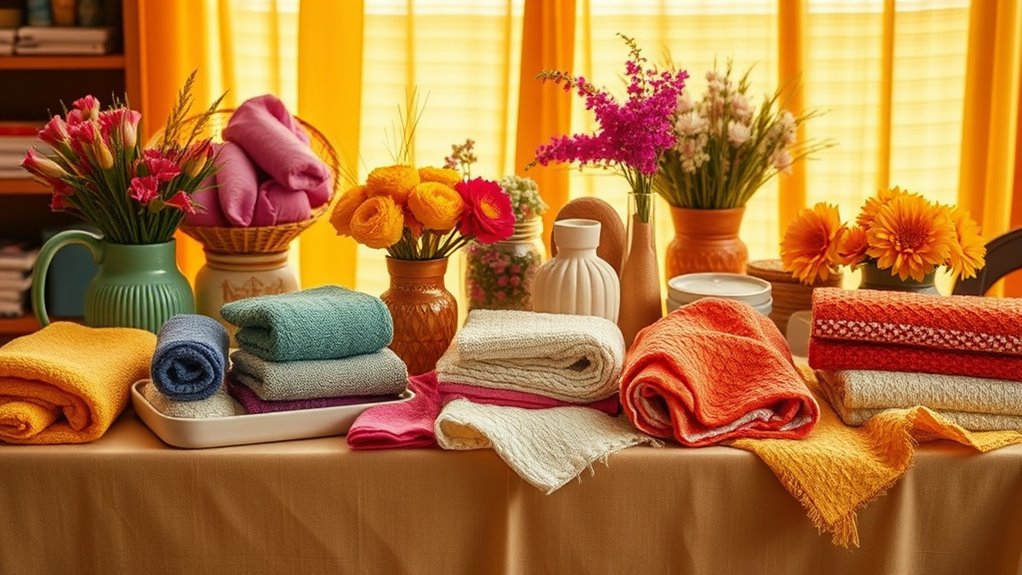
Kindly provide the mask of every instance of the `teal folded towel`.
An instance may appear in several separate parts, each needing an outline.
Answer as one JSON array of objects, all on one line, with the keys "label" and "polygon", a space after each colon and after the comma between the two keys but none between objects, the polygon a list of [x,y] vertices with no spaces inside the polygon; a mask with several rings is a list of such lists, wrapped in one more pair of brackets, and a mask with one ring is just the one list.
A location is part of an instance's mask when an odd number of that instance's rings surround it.
[{"label": "teal folded towel", "polygon": [[344,396],[368,396],[397,395],[404,391],[407,385],[407,371],[404,362],[387,347],[373,353],[353,356],[340,359],[279,362],[267,361],[242,349],[231,353],[233,378],[246,386],[263,399],[272,401],[297,400]]},{"label": "teal folded towel", "polygon": [[388,309],[380,299],[371,295],[335,286],[324,286],[318,288],[277,295],[270,295],[244,299],[226,304],[220,310],[223,318],[240,328],[235,335],[240,347],[264,359],[272,361],[289,361],[319,359],[334,359],[375,352],[389,345],[393,336],[393,323]]}]

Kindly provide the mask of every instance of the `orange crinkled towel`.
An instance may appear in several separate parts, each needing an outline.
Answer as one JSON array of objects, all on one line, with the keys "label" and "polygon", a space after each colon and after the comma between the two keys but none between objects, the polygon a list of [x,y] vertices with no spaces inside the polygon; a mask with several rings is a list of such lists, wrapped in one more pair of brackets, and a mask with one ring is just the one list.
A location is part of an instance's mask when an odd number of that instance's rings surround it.
[{"label": "orange crinkled towel", "polygon": [[736,301],[708,298],[682,307],[640,332],[627,355],[621,383],[621,400],[625,412],[638,429],[655,437],[672,438],[685,446],[706,446],[737,438],[776,438],[799,439],[809,434],[818,419],[819,407],[794,365],[786,341],[772,322],[749,305]]}]

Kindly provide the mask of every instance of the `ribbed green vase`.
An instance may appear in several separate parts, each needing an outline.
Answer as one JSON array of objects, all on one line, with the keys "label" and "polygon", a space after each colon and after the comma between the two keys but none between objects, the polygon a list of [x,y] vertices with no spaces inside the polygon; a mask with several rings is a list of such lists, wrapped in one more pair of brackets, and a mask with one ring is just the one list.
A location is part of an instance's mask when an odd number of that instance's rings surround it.
[{"label": "ribbed green vase", "polygon": [[80,244],[88,247],[100,269],[88,287],[85,295],[84,324],[94,327],[131,327],[143,329],[156,333],[167,319],[181,313],[195,313],[194,299],[190,284],[177,267],[175,240],[158,244],[133,245],[109,243],[94,234],[79,230],[69,230],[53,236],[40,251],[34,272],[32,291],[33,309],[42,326],[49,323],[44,300],[46,271],[56,251],[65,245]]}]

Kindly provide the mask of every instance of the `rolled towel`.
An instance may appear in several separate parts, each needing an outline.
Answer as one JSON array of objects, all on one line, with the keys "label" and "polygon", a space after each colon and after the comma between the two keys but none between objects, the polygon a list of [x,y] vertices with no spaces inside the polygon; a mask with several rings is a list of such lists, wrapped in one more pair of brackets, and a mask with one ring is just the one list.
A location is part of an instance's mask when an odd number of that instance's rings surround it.
[{"label": "rolled towel", "polygon": [[84,443],[100,438],[127,405],[131,384],[147,377],[150,362],[157,339],[155,335],[143,330],[124,328],[91,328],[68,322],[55,322],[31,334],[16,339],[0,348],[0,440],[11,443],[39,444]]},{"label": "rolled towel", "polygon": [[255,205],[252,226],[256,227],[271,226],[307,220],[311,217],[312,208],[309,197],[305,192],[290,190],[271,179],[260,184]]},{"label": "rolled towel", "polygon": [[590,403],[616,394],[625,351],[623,336],[614,323],[600,317],[499,310],[472,310],[450,348],[437,362],[437,376],[440,381],[534,393],[577,404]]},{"label": "rolled towel", "polygon": [[367,396],[398,395],[406,389],[408,373],[404,363],[390,348],[382,348],[376,352],[336,359],[269,362],[243,349],[231,353],[232,366],[231,376],[257,394],[261,399],[273,401],[299,400],[341,396]]},{"label": "rolled towel", "polygon": [[153,383],[167,398],[178,401],[193,401],[206,399],[214,394],[222,386],[226,372],[229,337],[223,325],[210,317],[193,314],[179,314],[170,319],[161,327],[151,367]]},{"label": "rolled towel", "polygon": [[243,149],[233,142],[225,142],[222,146],[216,160],[217,171],[216,178],[220,208],[229,225],[236,227],[247,227],[252,225],[258,191],[258,177],[256,169]]},{"label": "rolled towel", "polygon": [[322,359],[334,359],[375,352],[389,345],[393,336],[393,323],[388,309],[378,297],[335,286],[324,286],[317,288],[284,294],[254,297],[231,302],[221,308],[221,317],[240,328],[235,336],[242,348],[264,359],[272,361],[288,361]]},{"label": "rolled towel", "polygon": [[185,215],[185,223],[190,226],[203,227],[227,227],[229,224],[220,206],[219,190],[216,184],[216,175],[209,175],[201,184],[190,200],[194,203],[199,204],[200,208],[196,213]]},{"label": "rolled towel", "polygon": [[900,292],[872,290],[842,290],[835,288],[819,288],[813,291],[813,307],[809,357],[810,367],[827,370],[872,370],[919,372],[992,378],[1022,381],[1022,321],[1022,299],[963,296],[940,297]]},{"label": "rolled towel", "polygon": [[364,396],[346,396],[313,398],[307,399],[272,401],[261,398],[252,390],[245,385],[228,378],[226,386],[227,391],[242,405],[244,410],[250,414],[269,413],[287,411],[296,411],[321,408],[353,405],[382,403],[399,399],[399,394]]},{"label": "rolled towel", "polygon": [[640,430],[657,437],[672,438],[685,446],[702,446],[742,437],[799,439],[809,435],[819,416],[818,405],[796,369],[784,338],[772,322],[747,304],[730,300],[707,298],[682,307],[640,332],[630,350],[621,380],[621,399],[625,413]]},{"label": "rolled towel", "polygon": [[268,95],[246,101],[234,112],[223,133],[224,138],[241,146],[253,161],[274,180],[291,190],[310,190],[322,185],[330,176],[329,169],[310,148],[307,141],[303,141],[275,114],[278,100]]},{"label": "rolled towel", "polygon": [[150,383],[143,386],[142,395],[159,412],[168,417],[187,419],[201,419],[225,417],[229,417],[246,413],[243,409],[227,392],[226,388],[222,386],[212,395],[206,399],[195,401],[178,401],[168,398],[154,385]]}]

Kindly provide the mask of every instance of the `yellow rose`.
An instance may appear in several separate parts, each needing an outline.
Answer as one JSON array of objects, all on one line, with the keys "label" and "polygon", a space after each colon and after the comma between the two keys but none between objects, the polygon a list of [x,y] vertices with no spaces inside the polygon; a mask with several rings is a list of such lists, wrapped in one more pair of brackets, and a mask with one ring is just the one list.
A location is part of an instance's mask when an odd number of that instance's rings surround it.
[{"label": "yellow rose", "polygon": [[390,247],[401,239],[404,225],[404,218],[401,210],[390,196],[376,196],[369,198],[356,209],[351,219],[350,226],[351,236],[357,241],[369,247],[378,249]]},{"label": "yellow rose", "polygon": [[453,229],[459,220],[464,208],[464,201],[458,192],[444,184],[436,182],[423,182],[416,186],[408,198],[408,207],[414,216],[425,228],[445,232]]},{"label": "yellow rose", "polygon": [[366,192],[369,197],[380,196],[390,196],[398,205],[403,205],[406,201],[409,194],[416,185],[420,183],[419,172],[414,168],[407,165],[396,165],[374,169],[368,176],[366,183]]},{"label": "yellow rose", "polygon": [[353,214],[356,210],[367,198],[365,186],[356,186],[346,191],[339,199],[333,210],[330,220],[339,235],[351,235],[351,222]]},{"label": "yellow rose", "polygon": [[446,168],[423,167],[418,170],[419,177],[422,182],[437,182],[445,185],[449,187],[454,188],[458,182],[463,179],[457,170]]}]

